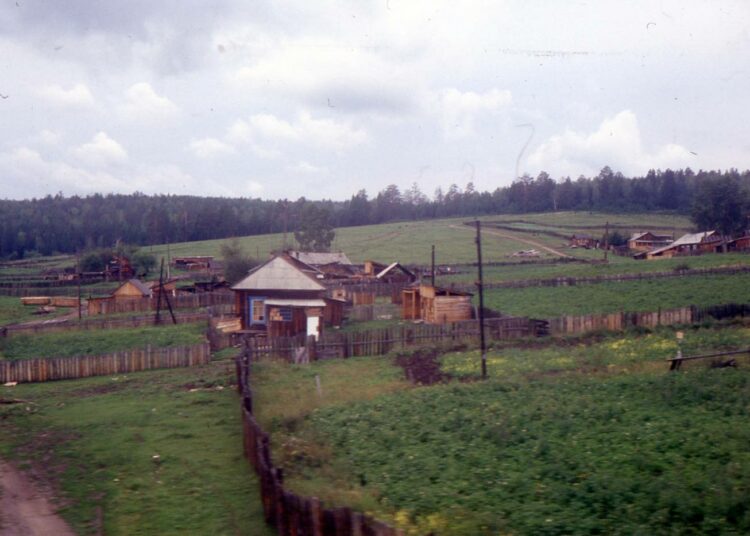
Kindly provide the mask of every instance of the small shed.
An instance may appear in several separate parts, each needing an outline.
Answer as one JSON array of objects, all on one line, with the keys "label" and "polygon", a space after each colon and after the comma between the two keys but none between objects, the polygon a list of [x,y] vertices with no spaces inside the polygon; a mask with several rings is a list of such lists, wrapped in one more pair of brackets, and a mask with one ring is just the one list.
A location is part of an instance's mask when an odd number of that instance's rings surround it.
[{"label": "small shed", "polygon": [[[326,307],[336,307],[335,303],[327,303],[325,299],[326,288],[310,272],[310,267],[288,255],[278,255],[251,271],[246,277],[231,288],[235,293],[235,310],[241,319],[242,329],[266,334],[270,336],[292,336],[305,333],[316,337],[321,333]],[[335,320],[335,314],[329,312],[329,318]]]},{"label": "small shed", "polygon": [[570,238],[569,243],[570,247],[581,247],[589,249],[598,247],[598,241],[592,236],[588,234],[582,233],[573,234]]},{"label": "small shed", "polygon": [[112,294],[112,298],[116,300],[148,298],[152,295],[152,290],[149,285],[137,279],[133,278],[125,282],[116,289]]},{"label": "small shed", "polygon": [[402,318],[408,320],[422,320],[426,323],[435,324],[442,324],[472,319],[473,309],[471,299],[473,294],[461,291],[427,285],[420,285],[416,287],[410,287],[402,291]]}]

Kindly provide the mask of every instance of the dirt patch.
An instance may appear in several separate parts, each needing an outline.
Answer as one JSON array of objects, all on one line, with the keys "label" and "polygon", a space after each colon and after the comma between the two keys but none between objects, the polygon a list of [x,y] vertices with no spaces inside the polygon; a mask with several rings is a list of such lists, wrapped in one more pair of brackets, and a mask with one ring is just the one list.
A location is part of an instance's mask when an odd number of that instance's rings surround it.
[{"label": "dirt patch", "polygon": [[[512,234],[495,229],[485,229],[483,231],[488,234],[490,234],[513,240],[520,243],[527,244],[543,250],[553,255],[563,258],[569,258],[570,256],[553,248],[547,246],[535,240],[521,238]],[[450,228],[459,229],[472,230],[469,226],[449,225]]]},{"label": "dirt patch", "polygon": [[431,348],[422,348],[408,354],[399,355],[395,357],[395,363],[399,366],[403,368],[407,379],[411,382],[418,385],[432,385],[438,383],[444,383],[451,380],[452,375],[442,372],[438,358],[439,353],[437,349]]},{"label": "dirt patch", "polygon": [[125,389],[128,385],[126,380],[119,381],[112,381],[111,383],[103,384],[87,388],[77,390],[73,393],[78,397],[88,397],[112,393],[118,391]]},{"label": "dirt patch", "polygon": [[56,509],[52,502],[53,495],[47,487],[32,481],[10,464],[0,460],[0,530],[4,536],[41,536],[45,535],[66,536],[74,536],[75,534],[68,524],[56,514]]}]

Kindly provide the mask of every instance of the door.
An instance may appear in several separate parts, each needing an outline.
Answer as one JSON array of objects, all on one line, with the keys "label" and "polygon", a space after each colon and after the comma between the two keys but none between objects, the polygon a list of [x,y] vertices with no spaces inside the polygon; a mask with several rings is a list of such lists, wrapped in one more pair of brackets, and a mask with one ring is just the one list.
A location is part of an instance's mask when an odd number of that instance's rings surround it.
[{"label": "door", "polygon": [[317,341],[320,321],[320,317],[316,316],[307,316],[307,336],[314,336]]}]

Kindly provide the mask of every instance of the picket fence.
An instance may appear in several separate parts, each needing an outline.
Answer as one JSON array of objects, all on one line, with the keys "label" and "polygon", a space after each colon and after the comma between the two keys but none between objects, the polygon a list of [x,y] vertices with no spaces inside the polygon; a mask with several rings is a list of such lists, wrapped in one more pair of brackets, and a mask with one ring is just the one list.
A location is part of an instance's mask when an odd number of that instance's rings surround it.
[{"label": "picket fence", "polygon": [[238,388],[241,398],[244,453],[259,477],[262,505],[266,522],[275,528],[279,536],[363,536],[403,536],[404,532],[375,519],[346,507],[328,508],[316,497],[300,496],[286,489],[284,485],[283,470],[274,465],[271,458],[269,435],[260,426],[256,420],[253,411],[253,393],[250,381],[250,366],[252,359],[252,346],[246,346],[244,351],[236,360]]},{"label": "picket fence", "polygon": [[25,359],[10,361],[0,361],[0,383],[16,382],[20,383],[31,382],[40,382],[128,373],[154,369],[188,367],[205,364],[210,361],[211,352],[209,344],[206,342],[195,345],[166,348],[153,348],[149,347],[100,355],[48,358]]}]

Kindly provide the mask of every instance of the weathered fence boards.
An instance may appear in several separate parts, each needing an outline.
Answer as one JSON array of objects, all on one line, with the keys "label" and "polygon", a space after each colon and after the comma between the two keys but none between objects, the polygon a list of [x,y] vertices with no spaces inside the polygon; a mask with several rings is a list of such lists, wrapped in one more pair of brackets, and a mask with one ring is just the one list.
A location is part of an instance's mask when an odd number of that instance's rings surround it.
[{"label": "weathered fence boards", "polygon": [[259,477],[262,503],[266,522],[274,527],[280,536],[403,536],[403,532],[373,518],[347,508],[326,508],[318,498],[298,495],[284,488],[283,470],[273,465],[270,450],[270,437],[258,424],[253,413],[253,395],[250,383],[250,354],[253,350],[248,346],[236,362],[237,367],[238,387],[242,404],[243,447],[245,456],[249,460]]},{"label": "weathered fence boards", "polygon": [[[115,318],[86,318],[81,320],[73,319],[57,320],[53,319],[43,323],[9,325],[5,327],[4,334],[9,336],[42,333],[91,330],[131,328],[156,325],[155,314]],[[205,312],[195,312],[181,313],[177,312],[174,316],[178,324],[208,321],[209,315]],[[168,313],[164,313],[161,319],[160,325],[172,325],[172,320]]]},{"label": "weathered fence boards", "polygon": [[208,342],[196,345],[162,348],[146,348],[117,352],[103,355],[29,359],[9,361],[0,361],[0,383],[13,382],[41,382],[135,372],[154,369],[188,367],[208,363],[210,359],[210,348]]},{"label": "weathered fence boards", "polygon": [[[319,339],[309,338],[303,335],[295,337],[251,338],[246,342],[257,357],[265,356],[294,361],[296,349],[304,346],[308,348],[309,359],[343,358],[386,354],[392,350],[416,345],[447,342],[465,342],[479,340],[479,325],[477,321],[466,321],[439,325],[427,324],[407,324],[374,330],[355,332],[343,332],[329,331],[322,334]],[[522,317],[485,319],[486,333],[490,338],[498,340],[536,336],[541,328],[537,321]]]},{"label": "weathered fence boards", "polygon": [[[149,311],[157,308],[157,297],[149,298],[123,299],[97,299],[92,306],[90,302],[89,310],[90,314],[106,314]],[[205,293],[177,295],[169,298],[171,304],[174,309],[185,308],[196,308],[212,306],[234,304],[234,292],[207,292]],[[161,308],[166,314],[167,308],[166,299],[162,299]]]},{"label": "weathered fence boards", "polygon": [[598,314],[574,316],[564,316],[548,319],[550,334],[577,334],[599,330],[617,331],[637,326],[652,328],[663,325],[673,325],[697,323],[709,318],[717,319],[750,316],[750,304],[726,304],[706,307],[690,306],[680,308],[659,310],[654,312],[619,312],[607,314]]}]

